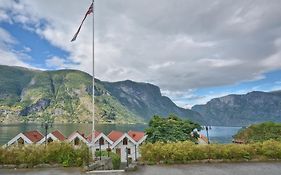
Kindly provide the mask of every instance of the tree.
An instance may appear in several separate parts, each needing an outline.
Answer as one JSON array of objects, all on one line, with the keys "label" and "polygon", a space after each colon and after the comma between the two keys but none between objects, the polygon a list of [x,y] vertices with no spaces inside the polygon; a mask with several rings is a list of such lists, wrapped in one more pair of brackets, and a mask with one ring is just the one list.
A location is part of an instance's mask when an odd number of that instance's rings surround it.
[{"label": "tree", "polygon": [[201,130],[201,126],[200,125],[189,120],[184,120],[177,117],[178,116],[171,115],[166,118],[159,116],[155,115],[149,122],[149,126],[145,131],[148,136],[146,140],[150,142],[154,143],[158,141],[165,142],[172,142],[183,141],[187,140],[196,141],[198,136],[198,135],[191,136],[191,132],[195,129],[199,131]]}]

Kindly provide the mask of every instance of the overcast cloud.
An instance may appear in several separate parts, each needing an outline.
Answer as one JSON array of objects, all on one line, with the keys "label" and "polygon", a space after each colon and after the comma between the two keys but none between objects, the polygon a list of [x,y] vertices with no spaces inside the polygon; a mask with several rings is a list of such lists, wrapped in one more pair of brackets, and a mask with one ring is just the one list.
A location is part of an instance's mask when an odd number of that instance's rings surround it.
[{"label": "overcast cloud", "polygon": [[[108,81],[115,81],[127,79],[144,82],[149,82],[160,86],[163,92],[168,95],[186,93],[187,97],[195,89],[206,87],[229,85],[263,78],[265,72],[281,69],[281,0],[266,0],[178,0],[96,0],[95,5],[95,59],[96,77]],[[53,57],[46,60],[47,65],[58,64],[58,68],[73,68],[82,70],[91,74],[92,38],[92,24],[90,20],[86,21],[77,41],[73,43],[68,42],[72,37],[91,1],[47,0],[19,0],[20,4],[7,0],[0,0],[2,8],[21,9],[14,13],[14,20],[21,21],[28,29],[29,23],[38,24],[41,19],[48,21],[43,27],[39,25],[33,25],[33,30],[56,46],[70,52],[70,56],[66,58]],[[9,20],[5,14],[0,14],[0,20]]]}]

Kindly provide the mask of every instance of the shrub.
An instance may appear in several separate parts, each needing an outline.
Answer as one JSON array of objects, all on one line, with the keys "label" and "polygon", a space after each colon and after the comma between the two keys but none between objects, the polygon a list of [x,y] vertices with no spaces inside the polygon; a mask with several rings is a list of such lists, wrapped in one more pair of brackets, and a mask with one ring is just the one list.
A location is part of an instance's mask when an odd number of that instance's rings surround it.
[{"label": "shrub", "polygon": [[0,148],[0,164],[28,164],[32,166],[38,164],[44,163],[57,164],[61,164],[66,167],[71,166],[81,166],[88,163],[90,158],[89,150],[86,145],[82,145],[78,148],[74,148],[71,144],[62,142],[54,142],[49,144],[46,149],[44,145],[36,145],[18,146],[14,146],[6,148]]},{"label": "shrub", "polygon": [[[113,169],[118,169],[120,168],[121,160],[120,156],[118,154],[111,152],[109,152],[109,157],[113,158],[112,159],[113,167]],[[101,154],[101,156],[106,156],[106,157],[108,156],[108,152],[106,151],[97,151],[96,153],[95,151],[95,154],[98,158]]]},{"label": "shrub", "polygon": [[272,140],[271,140],[260,143],[244,144],[239,145],[235,144],[219,144],[201,145],[197,145],[191,142],[185,141],[186,142],[164,143],[160,142],[152,143],[146,143],[140,147],[140,151],[142,156],[142,160],[149,164],[162,163],[186,163],[193,160],[203,160],[207,159],[222,160],[242,160],[261,159],[265,160],[274,159],[281,159],[281,142]]}]

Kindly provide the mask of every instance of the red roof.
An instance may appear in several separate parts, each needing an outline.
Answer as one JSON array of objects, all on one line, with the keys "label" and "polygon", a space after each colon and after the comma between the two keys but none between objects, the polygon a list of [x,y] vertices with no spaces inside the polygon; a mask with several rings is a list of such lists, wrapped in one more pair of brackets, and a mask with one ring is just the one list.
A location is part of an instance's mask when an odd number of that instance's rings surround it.
[{"label": "red roof", "polygon": [[53,135],[61,141],[63,141],[67,138],[58,130],[56,130],[52,132]]},{"label": "red roof", "polygon": [[68,138],[71,138],[74,134],[78,133],[79,134],[86,139],[84,133],[80,133],[79,131],[76,131],[71,134],[70,135]]},{"label": "red roof", "polygon": [[145,133],[140,131],[130,131],[129,130],[128,135],[137,142],[145,136]]},{"label": "red roof", "polygon": [[204,142],[208,143],[208,139],[205,135],[201,134],[200,133],[200,137]]},{"label": "red roof", "polygon": [[34,143],[38,142],[39,141],[43,138],[45,137],[38,131],[36,130],[34,131],[29,131],[24,133],[25,136]]},{"label": "red roof", "polygon": [[123,134],[122,132],[118,131],[112,131],[108,134],[108,138],[114,142],[118,140]]},{"label": "red roof", "polygon": [[[102,133],[98,131],[94,131],[94,134],[95,138],[99,136],[99,135]],[[87,141],[90,142],[92,141],[92,133],[87,137]]]}]

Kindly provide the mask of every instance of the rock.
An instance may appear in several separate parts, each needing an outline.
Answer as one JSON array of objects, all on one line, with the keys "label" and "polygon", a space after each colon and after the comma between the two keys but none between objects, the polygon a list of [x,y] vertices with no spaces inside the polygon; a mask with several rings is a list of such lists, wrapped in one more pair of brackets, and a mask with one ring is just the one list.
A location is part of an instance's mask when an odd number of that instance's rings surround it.
[{"label": "rock", "polygon": [[18,168],[23,169],[23,168],[27,168],[31,167],[27,164],[22,164],[18,165]]},{"label": "rock", "polygon": [[37,164],[39,165],[35,165],[34,168],[52,168],[53,166],[49,164]]},{"label": "rock", "polygon": [[129,164],[129,166],[125,168],[125,171],[136,171],[138,168],[137,163],[133,163]]},{"label": "rock", "polygon": [[109,157],[102,157],[102,159],[101,160],[97,160],[97,161],[93,163],[88,166],[85,166],[83,169],[86,171],[101,170],[112,170],[113,168],[112,159]]},{"label": "rock", "polygon": [[7,165],[3,165],[2,169],[3,168],[10,169],[14,169],[18,166],[11,164]]}]

